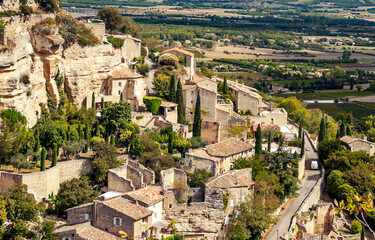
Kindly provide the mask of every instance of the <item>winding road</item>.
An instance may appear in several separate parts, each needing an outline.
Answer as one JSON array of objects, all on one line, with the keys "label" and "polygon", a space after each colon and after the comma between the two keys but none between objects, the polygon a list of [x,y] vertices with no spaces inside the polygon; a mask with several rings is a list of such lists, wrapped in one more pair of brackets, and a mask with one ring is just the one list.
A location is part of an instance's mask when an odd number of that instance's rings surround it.
[{"label": "winding road", "polygon": [[305,177],[299,185],[299,190],[297,191],[298,195],[285,211],[284,211],[276,225],[274,225],[270,233],[266,238],[268,240],[278,240],[277,237],[282,237],[286,232],[287,234],[292,219],[294,215],[317,181],[319,180],[321,171],[315,170],[310,170],[312,160],[318,160],[318,155],[315,153],[311,144],[306,137],[305,140],[306,144],[305,146],[306,164],[306,168]]}]

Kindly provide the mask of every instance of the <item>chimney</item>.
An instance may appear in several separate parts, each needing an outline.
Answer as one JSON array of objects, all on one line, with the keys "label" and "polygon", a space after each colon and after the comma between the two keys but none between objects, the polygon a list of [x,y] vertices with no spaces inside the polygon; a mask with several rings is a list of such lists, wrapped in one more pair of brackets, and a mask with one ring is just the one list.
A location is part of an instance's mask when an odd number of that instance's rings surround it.
[{"label": "chimney", "polygon": [[98,200],[94,200],[93,202],[92,217],[92,225],[95,226],[96,226],[97,222],[97,206],[99,202]]}]

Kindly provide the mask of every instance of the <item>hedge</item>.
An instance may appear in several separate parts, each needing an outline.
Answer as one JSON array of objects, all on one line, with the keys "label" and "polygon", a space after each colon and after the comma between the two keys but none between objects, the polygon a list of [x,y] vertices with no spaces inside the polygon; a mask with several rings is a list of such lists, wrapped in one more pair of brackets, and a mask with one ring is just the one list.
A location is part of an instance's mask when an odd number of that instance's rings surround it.
[{"label": "hedge", "polygon": [[121,48],[123,45],[125,40],[124,39],[118,38],[112,36],[108,36],[107,38],[108,42],[109,42],[116,48]]},{"label": "hedge", "polygon": [[161,98],[155,97],[144,97],[143,100],[144,104],[146,105],[147,109],[155,115],[158,114],[159,108],[161,104],[162,100]]}]

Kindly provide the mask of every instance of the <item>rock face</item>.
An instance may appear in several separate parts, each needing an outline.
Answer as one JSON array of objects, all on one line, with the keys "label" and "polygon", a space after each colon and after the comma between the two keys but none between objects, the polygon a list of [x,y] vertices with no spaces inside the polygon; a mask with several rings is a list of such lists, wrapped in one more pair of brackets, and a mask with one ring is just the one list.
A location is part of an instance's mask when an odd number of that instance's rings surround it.
[{"label": "rock face", "polygon": [[15,108],[27,117],[29,127],[34,126],[41,114],[41,107],[47,104],[47,93],[58,102],[60,98],[55,80],[54,80],[58,70],[65,78],[64,89],[67,94],[70,101],[79,106],[85,103],[85,98],[93,92],[99,92],[104,80],[106,80],[109,73],[115,66],[121,63],[125,52],[124,49],[114,49],[111,44],[107,44],[103,43],[95,46],[89,46],[85,47],[75,44],[66,49],[63,48],[64,39],[58,33],[58,29],[54,28],[48,35],[42,35],[33,30],[35,24],[39,23],[46,18],[54,18],[54,14],[34,14],[27,17],[8,17],[3,19],[6,24],[3,39],[4,44],[2,45],[0,40],[0,111],[9,108]]}]

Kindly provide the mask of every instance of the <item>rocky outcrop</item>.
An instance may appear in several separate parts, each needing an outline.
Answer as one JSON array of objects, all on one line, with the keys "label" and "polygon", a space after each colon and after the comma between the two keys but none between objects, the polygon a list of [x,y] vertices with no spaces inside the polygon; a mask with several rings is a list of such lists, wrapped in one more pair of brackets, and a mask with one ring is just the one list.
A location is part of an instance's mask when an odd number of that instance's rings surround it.
[{"label": "rocky outcrop", "polygon": [[0,111],[7,108],[15,108],[27,117],[29,127],[33,126],[37,121],[41,114],[41,106],[47,105],[47,93],[59,103],[59,92],[55,81],[55,77],[58,71],[66,78],[63,87],[70,101],[81,107],[85,102],[86,97],[90,95],[94,92],[99,93],[103,83],[107,78],[109,73],[113,68],[121,63],[124,59],[125,49],[116,49],[110,44],[103,43],[95,46],[89,46],[83,47],[77,44],[75,44],[66,49],[63,48],[64,39],[59,35],[57,27],[51,27],[47,33],[34,30],[36,25],[44,19],[49,18],[54,18],[54,14],[34,14],[27,17],[14,17],[2,18],[6,24],[4,38],[4,44],[0,46]]}]

